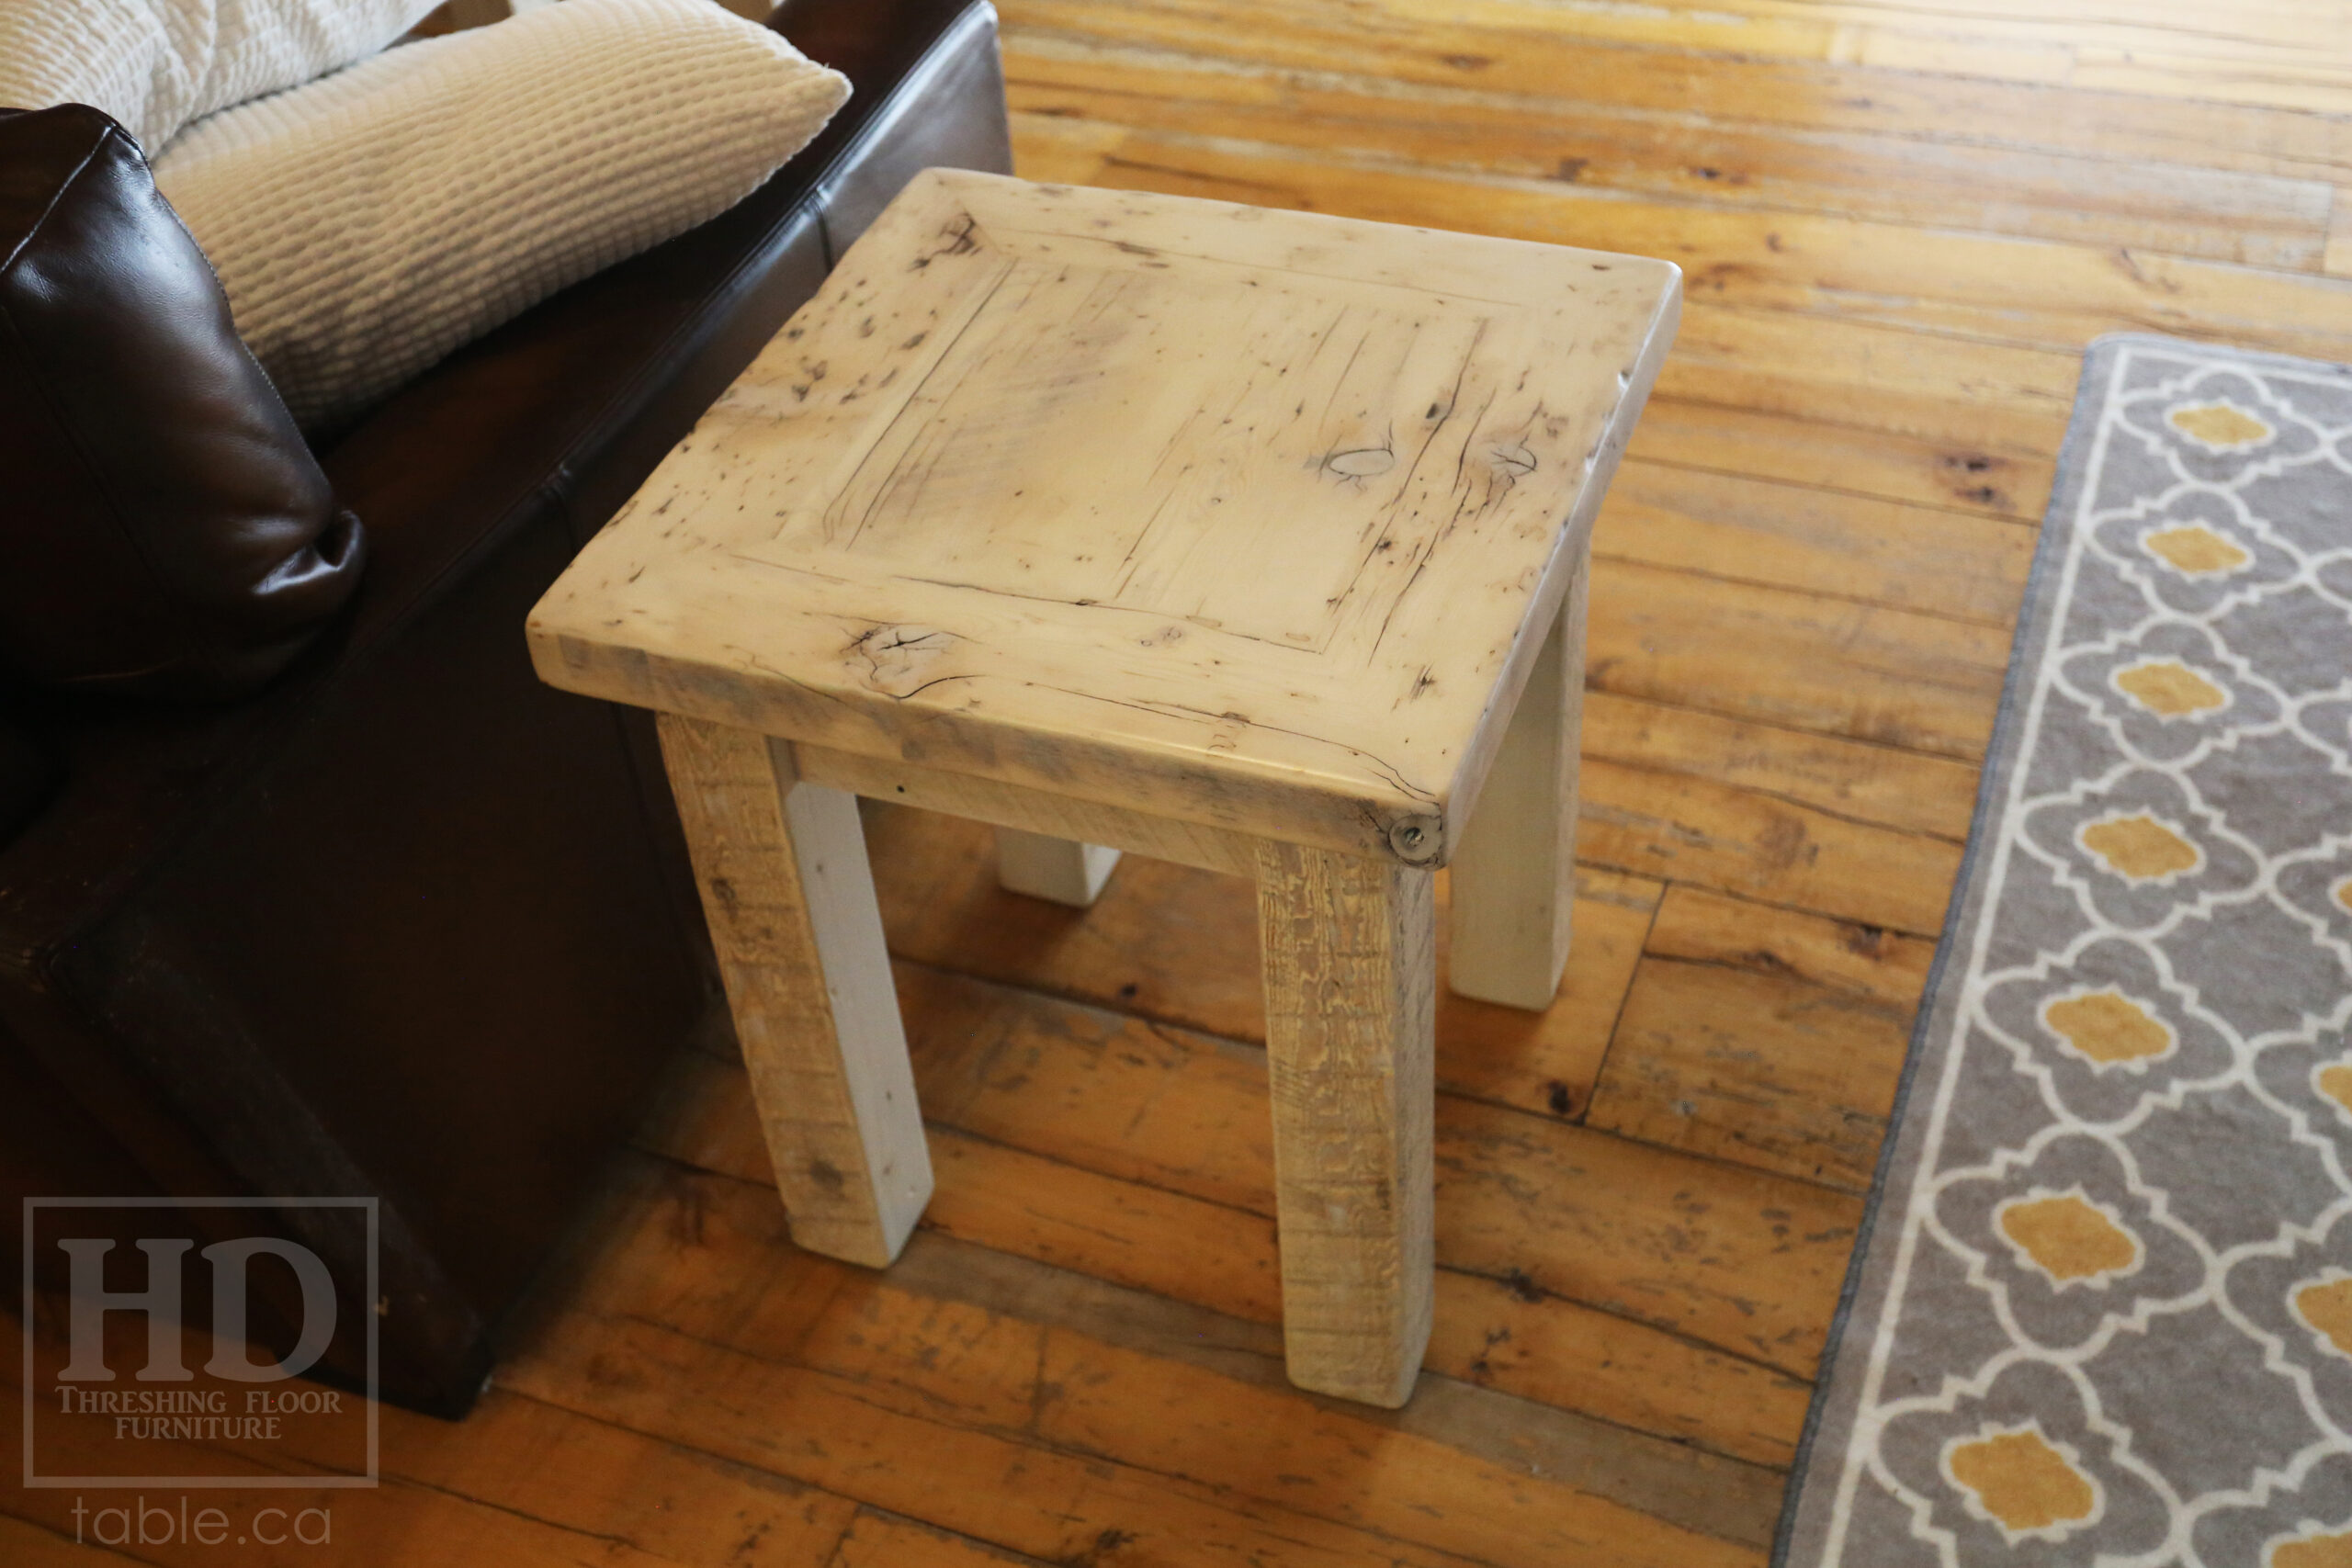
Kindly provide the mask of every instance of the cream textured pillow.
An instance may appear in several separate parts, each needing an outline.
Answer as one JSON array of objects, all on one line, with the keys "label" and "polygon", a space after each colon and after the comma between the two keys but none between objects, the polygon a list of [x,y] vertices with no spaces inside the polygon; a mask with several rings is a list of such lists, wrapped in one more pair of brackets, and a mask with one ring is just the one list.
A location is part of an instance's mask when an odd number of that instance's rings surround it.
[{"label": "cream textured pillow", "polygon": [[0,0],[0,107],[35,109],[78,102],[101,108],[129,130],[151,157],[187,124],[203,115],[306,81],[384,48],[433,9],[438,0]]},{"label": "cream textured pillow", "polygon": [[209,257],[231,299],[238,327],[306,431],[332,430],[459,345],[566,286],[715,216],[749,194],[817,132],[849,94],[846,79],[807,60],[775,33],[702,0],[569,0],[487,27],[401,47],[310,85],[212,116],[187,130],[153,165],[158,185]]}]

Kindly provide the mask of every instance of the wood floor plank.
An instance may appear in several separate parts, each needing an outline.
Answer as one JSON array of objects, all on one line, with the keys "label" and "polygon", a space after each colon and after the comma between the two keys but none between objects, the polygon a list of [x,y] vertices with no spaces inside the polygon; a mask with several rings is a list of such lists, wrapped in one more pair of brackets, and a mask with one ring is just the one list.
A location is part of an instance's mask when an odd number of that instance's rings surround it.
[{"label": "wood floor plank", "polygon": [[1589,1124],[1657,1145],[1691,1151],[1859,1193],[1867,1191],[1909,1036],[1908,1010],[1783,977],[1653,957],[1639,971],[1588,1118]]},{"label": "wood floor plank", "polygon": [[563,1525],[588,1537],[626,1541],[663,1560],[693,1564],[750,1559],[787,1563],[823,1562],[852,1523],[856,1508],[848,1499],[726,1461],[693,1448],[641,1436],[492,1387],[465,1423],[455,1425],[396,1411],[385,1411],[385,1471],[408,1482]]},{"label": "wood floor plank", "polygon": [[[1817,1350],[1822,1325],[1804,1321],[1835,1292],[1851,1201],[1812,1188],[1611,1138],[1560,1122],[1440,1094],[1438,1116],[1438,1256],[1441,1265],[1580,1301],[1802,1374]],[[1262,1214],[1272,1213],[1272,1165],[1261,1055],[1208,1038],[935,973],[903,990],[926,1111],[938,1122],[1069,1164]],[[1694,1225],[1675,1196],[1704,1192],[1711,1218]],[[1675,1259],[1671,1282],[1656,1269],[1659,1258]],[[1807,1216],[1791,1227],[1772,1213]]]},{"label": "wood floor plank", "polygon": [[1923,992],[1937,942],[1864,924],[1766,907],[1687,886],[1670,888],[1645,945],[1645,954],[1690,964],[1712,964],[1847,991],[1908,1014]]},{"label": "wood floor plank", "polygon": [[1652,399],[1628,448],[1630,459],[1809,487],[1870,500],[1953,510],[2020,523],[2038,522],[2054,474],[2053,457],[1998,452],[1960,443],[1943,443],[1713,403],[1667,398]]},{"label": "wood floor plank", "polygon": [[[833,1267],[791,1247],[773,1192],[762,1182],[650,1160],[631,1168],[596,1269],[599,1289],[573,1304],[594,1314],[639,1318],[757,1355],[891,1386],[906,1409],[1003,1430],[1026,1430],[1035,1416],[1037,1350],[1032,1337],[924,1302],[954,1302],[1190,1366],[1292,1401],[1274,1303],[1238,1319],[1197,1287],[1142,1288],[1027,1257],[1018,1225],[970,1245],[933,1222],[900,1265],[880,1276]],[[1754,1545],[1765,1540],[1779,1486],[1772,1466],[1785,1462],[1804,1410],[1802,1381],[1556,1298],[1449,1270],[1439,1274],[1440,1332],[1415,1402],[1394,1416],[1332,1400],[1320,1405],[1541,1474],[1684,1528]],[[979,1168],[947,1156],[942,1166],[967,1184],[1008,1175],[1019,1182],[968,1212],[1006,1215],[1018,1205],[1070,1222],[1070,1235],[1116,1212],[1100,1194],[1121,1184],[1063,1166],[1045,1183],[1016,1165]],[[1236,1212],[1199,1203],[1159,1236],[1167,1277],[1238,1234],[1271,1260],[1272,1227],[1236,1229]],[[714,1062],[707,1085],[715,1100],[741,1095],[741,1074]],[[763,1304],[771,1293],[789,1295],[799,1308],[778,1314]],[[675,1275],[703,1282],[691,1293],[668,1287]]]},{"label": "wood floor plank", "polygon": [[1525,1469],[1467,1458],[1449,1445],[1353,1415],[1311,1406],[1271,1387],[1241,1389],[1196,1369],[1057,1331],[1044,1335],[1038,1376],[1058,1393],[1041,1407],[1040,1436],[1056,1444],[1347,1523],[1387,1536],[1442,1547],[1478,1562],[1543,1568],[1606,1552],[1615,1561],[1669,1568],[1723,1568],[1764,1561],[1758,1545],[1723,1541],[1674,1527]]},{"label": "wood floor plank", "polygon": [[1393,92],[1477,93],[1537,106],[1560,99],[1718,121],[2022,149],[2132,163],[2181,164],[2291,177],[2329,179],[2352,169],[2352,125],[2339,116],[2103,91],[1924,69],[1883,69],[1830,60],[1696,53],[1678,48],[1631,48],[1586,36],[1573,22],[1538,14],[1468,25],[1459,17],[1402,7],[1254,6],[1249,29],[1231,27],[1229,0],[1135,0],[1112,7],[1092,0],[1006,0],[1007,58],[1017,78],[1035,39],[1080,49],[1127,48],[1216,62],[1246,81],[1285,72],[1336,73]]},{"label": "wood floor plank", "polygon": [[2344,70],[2333,62],[2309,68],[2291,59],[2274,58],[2256,62],[2215,62],[2188,48],[2161,51],[2090,47],[2076,49],[2068,85],[2114,93],[2340,114],[2349,93]]},{"label": "wood floor plank", "polygon": [[1392,0],[1386,10],[1457,28],[1461,48],[1475,50],[1493,34],[1520,35],[1549,30],[1614,44],[1794,61],[1867,61],[2014,81],[2104,85],[2089,65],[2153,55],[2177,62],[2184,96],[2293,107],[2306,101],[2274,90],[2281,83],[2352,87],[2352,62],[2323,38],[2325,24],[2305,6],[2268,7],[2258,19],[2234,14],[2224,23],[2194,23],[2165,15],[2025,15],[1985,8],[1926,12],[1915,7],[1802,0],[1718,0],[1655,6],[1555,8],[1533,0],[1483,0],[1446,6],[1436,0]]},{"label": "wood floor plank", "polygon": [[1973,762],[1983,755],[2006,671],[2009,639],[2007,629],[1609,559],[1594,561],[1586,676],[1592,689],[1733,716],[1910,749]]},{"label": "wood floor plank", "polygon": [[[2213,261],[1830,216],[1711,209],[1577,191],[1574,186],[1439,172],[1271,147],[1130,130],[1091,166],[1090,182],[1628,252],[1679,262],[1690,300],[1804,311],[2021,346],[2074,350],[2107,331],[2155,331],[2345,360],[2352,356],[2352,284],[2311,274],[2248,268]],[[1065,133],[1056,118],[1023,115],[1015,122],[1017,161]]]},{"label": "wood floor plank", "polygon": [[1667,397],[1921,440],[1944,448],[2044,457],[2055,452],[2064,435],[2080,370],[2078,353],[1938,337],[1889,325],[1818,319],[1785,311],[1700,303],[1688,308],[1657,389]]},{"label": "wood floor plank", "polygon": [[931,1134],[935,1157],[955,1180],[943,1186],[926,1213],[925,1224],[940,1234],[1254,1322],[1278,1325],[1282,1320],[1282,1289],[1274,1226],[1270,1217],[1127,1180],[1124,1181],[934,1124]]},{"label": "wood floor plank", "polygon": [[[1612,762],[1641,770],[1679,773],[1804,807],[1847,820],[1957,841],[1965,837],[1973,809],[1979,771],[1968,762],[1884,746],[1749,722],[1608,693],[1588,693],[1582,744],[1588,762]],[[1685,870],[1690,880],[1703,880],[1703,873]]]},{"label": "wood floor plank", "polygon": [[[1860,1206],[1845,1194],[1442,1093],[1439,1097],[1437,1249],[1441,1267],[1506,1282],[1527,1294],[1565,1297],[1804,1377],[1817,1355]],[[1272,1215],[1271,1142],[1262,1055],[1252,1048],[910,965],[899,971],[924,1107],[933,1123],[1069,1166],[1263,1216]],[[661,1152],[752,1181],[765,1169],[755,1139],[747,1138],[729,1098],[708,1098],[714,1118],[679,1132]]]},{"label": "wood floor plank", "polygon": [[1621,466],[1595,530],[1594,550],[1604,557],[1836,596],[2007,628],[2015,622],[2032,554],[2036,534],[2011,523],[1886,500],[1631,459]]},{"label": "wood floor plank", "polygon": [[1172,1478],[890,1407],[859,1381],[764,1359],[642,1322],[572,1314],[509,1368],[509,1384],[538,1399],[847,1495],[997,1547],[1050,1562],[1097,1561],[1125,1547],[1136,1560],[1250,1568],[1270,1561],[1312,1568],[1455,1568],[1468,1560],[1248,1499],[1214,1496]]},{"label": "wood floor plank", "polygon": [[[1386,1428],[1408,1432],[1532,1475],[1551,1478],[1703,1535],[1758,1547],[1768,1540],[1782,1478],[1774,1468],[1703,1452],[1684,1442],[1669,1442],[1432,1371],[1425,1375],[1415,1400],[1400,1411],[1384,1412],[1340,1401],[1313,1400],[1323,1408]],[[1101,1343],[1143,1353],[1292,1397],[1282,1364],[1280,1331],[926,1235],[909,1266],[892,1274],[891,1287],[1044,1323]]]},{"label": "wood floor plank", "polygon": [[1928,940],[1675,886],[1661,906],[1588,1121],[1620,1134],[1858,1191],[1867,1190],[1935,945]]},{"label": "wood floor plank", "polygon": [[1812,1393],[1803,1376],[1717,1351],[1644,1323],[1530,1289],[1522,1283],[1442,1270],[1438,1280],[1438,1314],[1430,1352],[1429,1370],[1517,1395],[1550,1409],[1586,1414],[1634,1431],[1657,1434],[1699,1450],[1784,1470],[1792,1461]]},{"label": "wood floor plank", "polygon": [[992,1547],[910,1519],[871,1508],[863,1508],[824,1568],[1000,1568],[1006,1564],[1030,1564],[1046,1568],[1037,1559]]},{"label": "wood floor plank", "polygon": [[77,1544],[69,1521],[64,1532],[6,1514],[0,1514],[0,1558],[17,1568],[102,1568],[138,1562],[136,1558],[92,1544],[86,1535]]},{"label": "wood floor plank", "polygon": [[[1024,1440],[1164,1476],[1211,1496],[1249,1499],[1484,1563],[1512,1565],[1580,1560],[1604,1547],[1628,1562],[1746,1562],[1766,1539],[1770,1476],[1719,1464],[1715,1473],[1749,1495],[1731,1542],[1594,1493],[1555,1464],[1508,1463],[1434,1434],[1427,1423],[1343,1401],[1304,1400],[1279,1380],[1234,1376],[1185,1356],[1160,1354],[1151,1334],[1099,1334],[1052,1302],[1052,1284],[1031,1270],[1031,1288],[1016,1310],[1004,1310],[983,1291],[941,1295],[887,1275],[843,1298],[820,1329],[780,1353],[785,1359],[870,1388],[876,1400],[910,1398],[905,1408],[951,1416]],[[1459,1390],[1494,1425],[1526,1413],[1518,1403]]]},{"label": "wood floor plank", "polygon": [[[389,1477],[378,1489],[277,1487],[265,1493],[199,1493],[227,1514],[230,1531],[250,1531],[258,1510],[266,1506],[285,1511],[268,1529],[290,1535],[298,1517],[307,1515],[303,1529],[324,1532],[324,1540],[210,1544],[179,1539],[138,1545],[135,1533],[125,1535],[141,1561],[173,1568],[230,1560],[266,1563],[386,1563],[413,1561],[514,1564],[517,1568],[573,1568],[585,1562],[605,1568],[688,1568],[711,1559],[707,1555],[668,1556],[621,1537],[596,1534],[529,1516],[507,1502],[492,1504]],[[75,1527],[72,1512],[76,1493],[25,1490],[11,1507],[50,1531],[70,1538]],[[90,1540],[106,1542],[137,1528],[125,1515],[102,1519],[98,1509],[132,1507],[132,1495],[109,1494],[88,1499]],[[203,1451],[212,1474],[261,1475],[279,1472],[279,1466],[223,1446]],[[239,1552],[234,1559],[223,1559],[223,1548]]]},{"label": "wood floor plank", "polygon": [[[1736,50],[1745,37],[1751,50],[1777,50],[1802,27],[1819,26],[1831,29],[1830,55],[1843,49],[1842,35],[1855,32],[1938,39],[1957,37],[1988,46],[2064,51],[2078,61],[2109,52],[2128,56],[2175,51],[2211,71],[2220,85],[2245,66],[2297,65],[2312,78],[2352,84],[2352,61],[2307,0],[2287,0],[2239,9],[2180,5],[2075,6],[2061,16],[2012,0],[1962,6],[1912,4],[1900,0],[1678,0],[1674,4],[1609,15],[1606,21],[1577,20],[1578,30],[1638,41]],[[1470,9],[1471,17],[1510,19],[1537,10],[1528,0],[1488,0]],[[1976,68],[1996,69],[1987,57]]]},{"label": "wood floor plank", "polygon": [[[950,818],[884,804],[868,810],[878,890],[893,950],[908,959],[1132,1010],[1233,1039],[1263,1043],[1264,1019],[1253,891],[1244,880],[1128,857],[1093,908],[1081,913],[1009,895],[994,885],[986,831]],[[1559,1114],[1582,1109],[1661,891],[1655,882],[1592,868],[1579,875],[1576,940],[1562,987],[1553,1007],[1541,1015],[1456,997],[1442,986],[1450,942],[1448,922],[1439,920],[1439,1083],[1453,1091]],[[1449,891],[1441,879],[1441,916]]]},{"label": "wood floor plank", "polygon": [[[1802,1379],[1534,1288],[1522,1276],[1496,1279],[1442,1269],[1428,1371],[1532,1401],[1757,1463],[1785,1464],[1792,1452],[1809,1392]],[[933,1123],[930,1139],[943,1179],[924,1219],[928,1232],[1268,1326],[1280,1323],[1279,1276],[1272,1216],[1092,1171]],[[781,1243],[784,1232],[764,1188],[764,1156],[735,1065],[706,1058],[692,1079],[695,1104],[654,1146],[691,1168],[674,1175],[660,1197],[671,1219],[635,1226],[634,1251],[605,1260],[601,1277],[627,1294],[582,1297],[592,1309],[708,1325],[707,1333],[746,1334],[756,1318],[769,1345],[792,1342],[831,1302],[759,1248]],[[735,1188],[714,1193],[693,1171],[723,1172]],[[1266,1343],[1269,1380],[1281,1382],[1279,1340]],[[739,1246],[728,1238],[740,1228],[754,1232],[754,1242]]]},{"label": "wood floor plank", "polygon": [[1759,209],[1814,211],[2172,253],[2293,269],[2315,268],[2324,244],[2330,186],[2321,180],[1849,131],[1747,125],[1683,112],[1630,111],[1582,97],[1397,90],[1389,83],[1317,72],[1236,70],[1225,62],[1080,45],[1060,38],[1016,33],[1007,57],[1010,100],[1015,111],[1365,154],[1654,197]]},{"label": "wood floor plank", "polygon": [[[856,1506],[840,1497],[492,1387],[464,1422],[448,1422],[381,1404],[379,1488],[193,1492],[196,1507],[217,1504],[229,1517],[231,1532],[247,1529],[260,1506],[325,1509],[327,1518],[304,1526],[327,1536],[264,1551],[258,1542],[135,1541],[137,1557],[164,1563],[220,1562],[232,1546],[239,1562],[379,1564],[420,1562],[694,1568],[730,1560],[821,1564],[850,1525]],[[350,1473],[363,1461],[351,1432],[289,1418],[274,1439],[198,1444],[212,1474]],[[96,1473],[120,1467],[103,1421],[42,1427],[43,1459],[53,1467],[84,1454]],[[72,1537],[74,1492],[28,1490],[15,1494],[9,1510]],[[85,1540],[104,1540],[122,1520],[84,1520]],[[91,1508],[127,1504],[128,1494],[91,1495]],[[22,1434],[13,1420],[0,1442],[12,1451]],[[106,1554],[93,1551],[57,1562],[91,1562]],[[0,1559],[17,1560],[0,1536]]]},{"label": "wood floor plank", "polygon": [[1914,934],[1938,931],[1961,857],[1961,845],[1945,840],[1849,819],[1809,806],[1670,771],[1618,763],[1588,754],[1582,767],[1579,859]]}]

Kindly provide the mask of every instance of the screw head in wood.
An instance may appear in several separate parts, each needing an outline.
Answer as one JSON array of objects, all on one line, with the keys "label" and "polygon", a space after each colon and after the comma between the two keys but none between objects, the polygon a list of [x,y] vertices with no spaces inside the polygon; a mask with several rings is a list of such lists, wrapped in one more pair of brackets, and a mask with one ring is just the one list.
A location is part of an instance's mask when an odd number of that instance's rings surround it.
[{"label": "screw head in wood", "polygon": [[1408,864],[1429,864],[1438,859],[1442,848],[1441,823],[1434,818],[1405,818],[1391,825],[1387,836],[1392,851]]}]

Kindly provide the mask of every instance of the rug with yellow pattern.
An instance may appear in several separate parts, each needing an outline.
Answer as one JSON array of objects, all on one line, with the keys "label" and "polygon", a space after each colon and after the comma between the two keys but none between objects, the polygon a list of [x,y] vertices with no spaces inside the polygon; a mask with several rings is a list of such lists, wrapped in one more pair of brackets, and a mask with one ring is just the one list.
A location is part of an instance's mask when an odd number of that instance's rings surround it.
[{"label": "rug with yellow pattern", "polygon": [[2039,551],[1966,858],[1913,1044],[1904,1089],[1774,1557],[1785,1568],[2352,1568],[2352,369],[2134,335],[2103,340],[2090,352]]}]

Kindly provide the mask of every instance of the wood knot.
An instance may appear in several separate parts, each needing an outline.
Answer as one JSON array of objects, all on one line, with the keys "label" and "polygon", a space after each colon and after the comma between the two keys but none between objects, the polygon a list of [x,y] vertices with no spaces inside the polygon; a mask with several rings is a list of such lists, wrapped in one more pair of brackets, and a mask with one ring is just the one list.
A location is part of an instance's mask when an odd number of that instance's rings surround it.
[{"label": "wood knot", "polygon": [[863,665],[862,683],[895,697],[906,697],[935,678],[928,671],[958,639],[954,634],[922,626],[906,625],[873,627],[854,639],[847,649],[854,663]]},{"label": "wood knot", "polygon": [[1345,478],[1361,479],[1375,477],[1390,470],[1396,462],[1394,452],[1385,447],[1353,449],[1333,453],[1325,459],[1325,468]]}]

